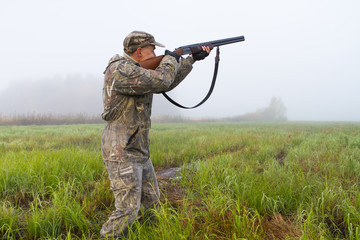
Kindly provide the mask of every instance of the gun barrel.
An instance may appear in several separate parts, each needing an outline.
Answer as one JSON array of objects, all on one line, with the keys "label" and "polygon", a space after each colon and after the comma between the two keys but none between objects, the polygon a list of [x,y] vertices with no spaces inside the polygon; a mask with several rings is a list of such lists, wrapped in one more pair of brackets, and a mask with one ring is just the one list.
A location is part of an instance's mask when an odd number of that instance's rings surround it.
[{"label": "gun barrel", "polygon": [[208,42],[215,46],[219,46],[229,44],[238,42],[243,41],[245,40],[244,36],[238,36],[240,37],[236,37],[224,39],[212,41]]},{"label": "gun barrel", "polygon": [[200,43],[187,45],[180,47],[183,48],[189,48],[198,45],[208,45],[212,44],[214,46],[219,46],[234,43],[238,42],[243,41],[245,40],[244,36],[237,36],[239,37],[235,37],[223,39]]}]

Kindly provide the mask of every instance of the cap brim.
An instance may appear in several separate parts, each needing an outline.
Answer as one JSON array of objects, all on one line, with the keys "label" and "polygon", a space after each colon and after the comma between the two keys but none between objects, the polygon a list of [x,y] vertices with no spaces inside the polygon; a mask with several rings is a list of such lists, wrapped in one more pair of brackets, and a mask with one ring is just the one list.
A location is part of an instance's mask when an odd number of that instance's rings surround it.
[{"label": "cap brim", "polygon": [[153,45],[165,48],[165,45],[164,45],[160,43],[155,41],[153,44]]}]

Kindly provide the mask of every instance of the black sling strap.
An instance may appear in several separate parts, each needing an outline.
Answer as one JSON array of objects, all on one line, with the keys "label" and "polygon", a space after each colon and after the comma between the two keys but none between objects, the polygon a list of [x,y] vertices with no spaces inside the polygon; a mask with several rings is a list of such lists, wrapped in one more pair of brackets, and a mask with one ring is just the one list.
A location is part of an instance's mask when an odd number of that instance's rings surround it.
[{"label": "black sling strap", "polygon": [[219,58],[220,52],[219,47],[217,47],[216,55],[215,60],[215,65],[214,70],[213,77],[210,89],[205,97],[201,102],[196,105],[192,107],[189,107],[183,106],[176,102],[168,96],[165,92],[163,93],[162,93],[167,100],[178,107],[186,109],[192,109],[198,107],[208,100],[207,99],[210,97],[210,96],[212,93],[215,86],[216,79],[217,75],[220,58],[220,56]]}]

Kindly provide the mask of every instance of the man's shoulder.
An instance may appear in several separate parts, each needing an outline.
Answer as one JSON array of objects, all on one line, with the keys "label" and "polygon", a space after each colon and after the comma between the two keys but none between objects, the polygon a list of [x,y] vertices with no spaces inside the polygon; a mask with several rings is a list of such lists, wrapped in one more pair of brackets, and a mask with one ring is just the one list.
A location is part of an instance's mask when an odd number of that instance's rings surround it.
[{"label": "man's shoulder", "polygon": [[[110,69],[111,73],[112,72],[116,70],[124,73],[129,71],[130,68],[132,73],[133,70],[132,70],[135,66],[137,64],[130,60],[132,59],[130,59],[125,57],[126,56],[120,56],[118,53],[111,58],[110,59],[108,63],[107,69]],[[106,72],[105,70],[104,74]]]},{"label": "man's shoulder", "polygon": [[129,56],[125,54],[123,55],[125,56],[120,56],[119,54],[115,54],[109,61],[108,66],[112,65],[114,62],[114,66],[119,69],[119,68],[121,69],[125,67],[126,68],[132,68],[137,66],[139,67],[140,65],[133,59]]},{"label": "man's shoulder", "polygon": [[111,63],[122,61],[127,59],[125,58],[124,57],[119,55],[120,54],[117,54],[110,58],[109,62],[108,60],[108,65],[113,64]]}]

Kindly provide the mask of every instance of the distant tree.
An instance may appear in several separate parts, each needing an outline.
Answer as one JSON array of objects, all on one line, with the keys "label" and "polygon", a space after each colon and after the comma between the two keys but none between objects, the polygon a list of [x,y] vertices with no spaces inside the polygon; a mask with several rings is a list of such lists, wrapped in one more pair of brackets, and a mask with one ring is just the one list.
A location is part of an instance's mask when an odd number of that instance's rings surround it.
[{"label": "distant tree", "polygon": [[284,104],[280,98],[272,97],[268,106],[269,107],[259,109],[252,113],[249,113],[229,119],[229,120],[238,121],[286,121],[287,119],[287,112],[286,108]]},{"label": "distant tree", "polygon": [[281,121],[286,121],[287,119],[287,111],[285,106],[280,98],[272,97],[272,98],[268,107],[260,111],[260,113],[264,119],[264,120]]}]

